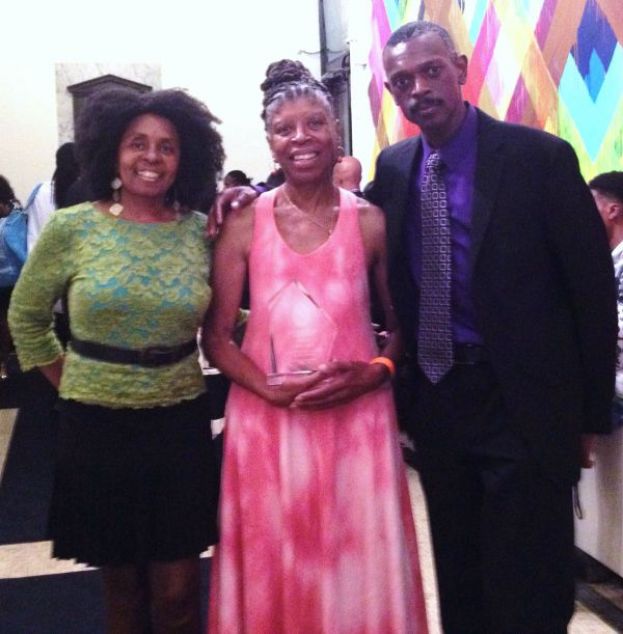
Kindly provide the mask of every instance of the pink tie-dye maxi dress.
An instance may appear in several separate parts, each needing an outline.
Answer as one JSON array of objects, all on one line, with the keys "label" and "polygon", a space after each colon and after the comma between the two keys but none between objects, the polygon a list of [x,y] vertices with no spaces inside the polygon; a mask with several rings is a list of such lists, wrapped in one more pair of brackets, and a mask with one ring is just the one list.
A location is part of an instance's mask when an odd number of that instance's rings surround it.
[{"label": "pink tie-dye maxi dress", "polygon": [[[403,463],[400,452],[390,386],[383,387],[348,404],[323,411],[310,412],[274,407],[243,388],[233,385],[226,409],[225,445],[220,512],[221,538],[213,559],[210,591],[209,632],[227,634],[380,634],[425,633],[427,629],[415,533]],[[273,216],[274,190],[258,199],[249,263],[251,312],[242,349],[267,373],[270,369],[268,304],[271,298],[290,283],[297,282],[325,309],[338,328],[331,358],[368,361],[378,354],[370,322],[368,282],[355,196],[343,190],[337,226],[326,242],[307,255],[292,251],[278,232]]]}]

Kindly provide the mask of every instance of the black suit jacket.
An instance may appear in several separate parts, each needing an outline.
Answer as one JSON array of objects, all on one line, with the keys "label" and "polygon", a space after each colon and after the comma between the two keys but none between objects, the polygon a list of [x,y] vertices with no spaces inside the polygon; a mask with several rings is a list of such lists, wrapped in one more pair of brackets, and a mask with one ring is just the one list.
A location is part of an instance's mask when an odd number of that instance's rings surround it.
[{"label": "black suit jacket", "polygon": [[[550,476],[573,481],[579,476],[578,445],[580,432],[604,433],[610,429],[610,410],[613,391],[617,325],[613,268],[605,231],[588,188],[580,174],[576,155],[568,143],[543,131],[499,122],[478,110],[477,152],[473,202],[471,267],[472,271],[472,291],[478,327],[489,353],[511,419]],[[409,188],[422,145],[418,136],[385,148],[378,157],[375,179],[367,197],[386,211],[390,285],[397,314],[409,347],[414,350],[419,292],[410,274],[406,234]]]}]

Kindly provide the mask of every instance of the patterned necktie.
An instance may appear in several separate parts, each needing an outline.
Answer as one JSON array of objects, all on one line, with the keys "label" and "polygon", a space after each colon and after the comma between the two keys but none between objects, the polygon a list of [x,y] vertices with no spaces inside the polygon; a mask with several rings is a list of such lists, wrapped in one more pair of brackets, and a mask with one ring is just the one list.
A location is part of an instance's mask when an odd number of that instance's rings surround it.
[{"label": "patterned necktie", "polygon": [[422,256],[421,286],[419,306],[418,359],[420,367],[432,383],[437,383],[451,369],[453,362],[453,354],[451,320],[451,249],[450,228],[445,185],[440,173],[442,165],[439,154],[433,151],[426,162],[424,177],[421,189],[421,222]]}]

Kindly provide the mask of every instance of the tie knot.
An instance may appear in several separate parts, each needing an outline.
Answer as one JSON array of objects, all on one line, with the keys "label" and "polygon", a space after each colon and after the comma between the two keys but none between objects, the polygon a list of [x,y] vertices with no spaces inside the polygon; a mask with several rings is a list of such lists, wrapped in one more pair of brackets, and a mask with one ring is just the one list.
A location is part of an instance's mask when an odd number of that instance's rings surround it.
[{"label": "tie knot", "polygon": [[427,171],[432,171],[439,172],[443,164],[440,157],[439,153],[436,151],[431,153],[426,161],[425,167]]}]

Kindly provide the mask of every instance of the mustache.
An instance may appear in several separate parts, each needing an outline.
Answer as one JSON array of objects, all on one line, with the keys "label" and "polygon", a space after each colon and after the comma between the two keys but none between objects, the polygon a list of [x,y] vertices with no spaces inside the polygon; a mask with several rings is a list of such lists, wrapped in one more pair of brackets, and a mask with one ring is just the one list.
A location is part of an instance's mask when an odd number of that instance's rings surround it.
[{"label": "mustache", "polygon": [[442,102],[440,99],[432,97],[423,97],[419,99],[413,99],[410,105],[409,109],[412,113],[416,113],[423,109],[433,106],[439,106]]}]

